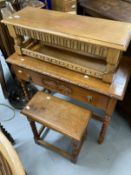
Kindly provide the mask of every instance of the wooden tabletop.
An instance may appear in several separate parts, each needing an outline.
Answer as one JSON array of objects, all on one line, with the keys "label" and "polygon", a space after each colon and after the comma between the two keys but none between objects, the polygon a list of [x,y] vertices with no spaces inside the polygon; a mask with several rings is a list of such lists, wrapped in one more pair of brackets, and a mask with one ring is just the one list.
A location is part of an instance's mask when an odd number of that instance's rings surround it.
[{"label": "wooden tabletop", "polygon": [[81,140],[86,128],[87,128],[87,125],[91,117],[91,112],[83,108],[70,103],[66,101],[42,92],[38,92],[30,101],[27,105],[22,111],[23,114],[30,118],[34,121],[40,122],[41,124],[64,134],[74,139],[79,141]]},{"label": "wooden tabletop", "polygon": [[131,24],[129,23],[119,22],[103,19],[74,15],[66,13],[47,10],[29,7],[26,8],[16,13],[11,19],[9,18],[3,20],[4,23],[26,28],[33,30],[55,34],[60,36],[64,36],[70,38],[76,39],[87,42],[117,49],[122,50],[126,50],[128,46],[129,42],[131,38]]},{"label": "wooden tabletop", "polygon": [[[131,73],[131,59],[125,58],[123,58],[117,71],[114,77],[112,84],[108,84],[98,79],[92,77],[86,78],[85,78],[83,74],[63,68],[59,66],[58,66],[42,61],[26,56],[19,56],[16,54],[14,54],[8,58],[7,61],[8,63],[22,67],[36,72],[39,73],[55,78],[65,81],[84,88],[90,90],[92,90],[116,99],[121,100],[123,99],[125,92]],[[24,62],[23,60],[24,57]]]},{"label": "wooden tabletop", "polygon": [[129,0],[129,3],[128,0],[99,0],[95,1],[91,0],[79,0],[80,7],[81,6],[88,10],[86,11],[90,14],[95,14],[96,17],[98,14],[98,18],[100,16],[106,18],[114,20],[127,22],[131,22],[131,1]]}]

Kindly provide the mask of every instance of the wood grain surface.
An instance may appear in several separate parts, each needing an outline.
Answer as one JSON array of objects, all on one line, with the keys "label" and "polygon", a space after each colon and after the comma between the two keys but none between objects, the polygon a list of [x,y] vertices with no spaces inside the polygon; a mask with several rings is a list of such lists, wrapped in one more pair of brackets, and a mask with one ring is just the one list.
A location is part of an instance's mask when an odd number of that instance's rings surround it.
[{"label": "wood grain surface", "polygon": [[108,19],[110,19],[118,21],[131,22],[131,1],[125,0],[96,0],[79,0],[80,6],[83,7],[85,12],[91,15],[100,17]]},{"label": "wood grain surface", "polygon": [[131,24],[129,23],[119,22],[108,20],[95,18],[78,16],[61,12],[51,11],[29,7],[28,7],[24,9],[15,14],[13,18],[11,19],[5,19],[2,21],[6,24],[9,24],[38,31],[50,33],[57,35],[79,40],[109,47],[121,50],[126,50],[128,46],[130,40],[131,34]]},{"label": "wood grain surface", "polygon": [[80,141],[81,140],[86,128],[87,128],[87,125],[91,117],[91,112],[83,108],[70,103],[58,98],[42,92],[38,92],[30,101],[27,105],[22,111],[23,114],[30,118],[34,121],[36,121],[42,124],[47,127],[51,128],[68,136],[78,141]]}]

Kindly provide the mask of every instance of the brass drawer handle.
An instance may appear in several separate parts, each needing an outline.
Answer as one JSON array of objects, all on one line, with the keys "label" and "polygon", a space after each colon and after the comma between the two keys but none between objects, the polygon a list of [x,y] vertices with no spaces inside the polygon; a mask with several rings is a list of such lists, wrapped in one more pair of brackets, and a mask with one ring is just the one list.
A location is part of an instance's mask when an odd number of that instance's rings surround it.
[{"label": "brass drawer handle", "polygon": [[93,101],[93,97],[89,95],[90,96],[87,96],[88,103],[89,101],[91,103]]}]

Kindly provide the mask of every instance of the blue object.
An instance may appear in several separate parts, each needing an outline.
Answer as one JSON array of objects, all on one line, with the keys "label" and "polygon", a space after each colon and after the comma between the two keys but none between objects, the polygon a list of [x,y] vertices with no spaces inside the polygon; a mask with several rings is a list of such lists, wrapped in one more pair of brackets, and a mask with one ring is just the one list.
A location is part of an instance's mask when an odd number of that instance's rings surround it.
[{"label": "blue object", "polygon": [[51,0],[39,0],[42,2],[46,4],[46,8],[48,9],[52,9]]}]

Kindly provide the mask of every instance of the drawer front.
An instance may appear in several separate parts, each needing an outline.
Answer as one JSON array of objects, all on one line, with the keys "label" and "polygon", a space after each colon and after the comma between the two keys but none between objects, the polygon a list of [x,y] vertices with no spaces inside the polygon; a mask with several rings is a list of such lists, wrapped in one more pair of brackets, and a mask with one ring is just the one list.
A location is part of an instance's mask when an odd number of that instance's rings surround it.
[{"label": "drawer front", "polygon": [[64,81],[48,76],[38,73],[35,72],[27,69],[16,66],[12,66],[13,70],[14,71],[16,75],[19,80],[21,79],[26,81],[30,81],[53,91],[55,91],[67,96],[68,96],[75,99],[89,104],[101,109],[106,109],[109,98],[109,97],[106,96],[80,87]]}]

